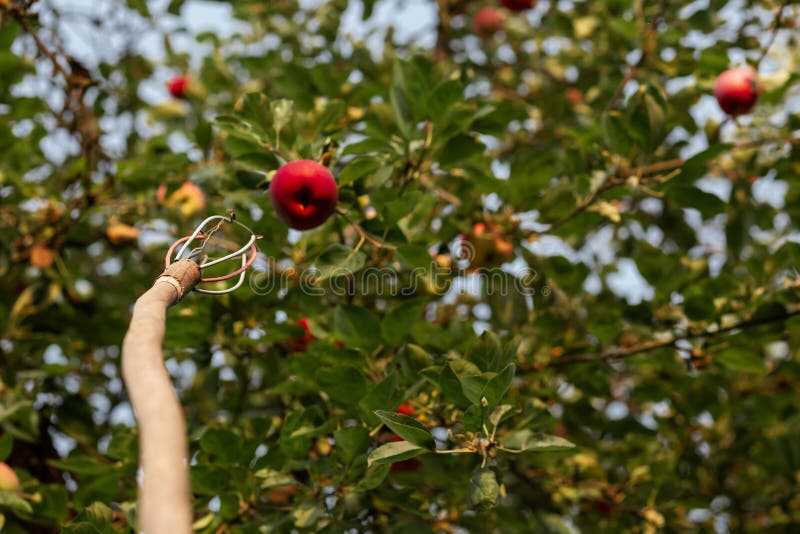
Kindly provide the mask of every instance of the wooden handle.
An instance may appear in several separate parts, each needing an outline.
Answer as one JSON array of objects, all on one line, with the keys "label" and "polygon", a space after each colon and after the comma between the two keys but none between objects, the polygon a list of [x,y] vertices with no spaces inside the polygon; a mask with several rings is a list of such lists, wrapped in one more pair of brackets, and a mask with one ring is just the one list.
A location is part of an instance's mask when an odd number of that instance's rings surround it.
[{"label": "wooden handle", "polygon": [[166,310],[194,288],[200,280],[200,268],[192,260],[180,260],[170,266],[136,302],[130,324],[122,345],[122,374],[139,427],[139,454],[138,531],[147,534],[164,534],[190,533],[192,529],[192,512],[188,470],[188,450],[184,417],[163,361],[162,346],[166,325]]}]

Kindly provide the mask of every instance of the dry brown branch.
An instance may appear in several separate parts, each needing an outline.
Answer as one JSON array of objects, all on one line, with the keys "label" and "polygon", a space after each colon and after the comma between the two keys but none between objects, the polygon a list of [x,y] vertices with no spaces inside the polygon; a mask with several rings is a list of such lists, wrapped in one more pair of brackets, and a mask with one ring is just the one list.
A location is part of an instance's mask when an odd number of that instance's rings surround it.
[{"label": "dry brown branch", "polygon": [[163,361],[162,346],[166,325],[166,310],[195,287],[200,278],[200,271],[196,263],[189,260],[180,260],[169,267],[136,302],[130,324],[122,345],[122,371],[125,384],[139,427],[140,473],[138,499],[138,531],[149,534],[166,533],[191,533],[192,515],[188,471],[188,450],[184,417]]}]

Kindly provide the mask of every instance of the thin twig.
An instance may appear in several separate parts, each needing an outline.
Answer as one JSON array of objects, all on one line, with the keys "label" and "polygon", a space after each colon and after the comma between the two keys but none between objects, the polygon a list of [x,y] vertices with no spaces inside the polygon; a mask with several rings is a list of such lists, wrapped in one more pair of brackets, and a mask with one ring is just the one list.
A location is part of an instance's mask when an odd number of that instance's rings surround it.
[{"label": "thin twig", "polygon": [[781,27],[783,10],[790,4],[790,0],[784,0],[779,6],[775,15],[769,37],[756,61],[756,66],[760,65],[761,61],[765,58],[769,50],[773,44]]},{"label": "thin twig", "polygon": [[559,358],[551,361],[549,366],[562,366],[577,363],[583,363],[604,360],[624,358],[662,348],[674,346],[679,341],[704,337],[713,338],[727,334],[733,331],[750,328],[783,321],[800,314],[800,307],[779,315],[744,320],[729,326],[713,330],[691,331],[678,335],[674,335],[664,340],[648,342],[624,348],[613,349],[601,352],[584,354]]},{"label": "thin twig", "polygon": [[[553,232],[589,208],[600,198],[601,194],[616,187],[626,183],[624,178],[635,176],[641,177],[676,170],[683,166],[688,161],[682,157],[655,163],[645,166],[621,170],[619,174],[621,178],[609,177],[604,185],[592,192],[579,204],[571,211],[560,219],[552,223],[544,230],[532,231],[529,235],[529,239],[535,239],[537,236]],[[733,146],[730,150],[745,150],[767,145],[781,143],[800,144],[800,138],[787,137],[768,138],[745,142]]]},{"label": "thin twig", "polygon": [[377,248],[395,249],[396,247],[381,242],[367,234],[365,230],[357,223],[351,220],[343,210],[337,210],[336,213],[342,217],[358,234],[361,238],[365,240]]}]

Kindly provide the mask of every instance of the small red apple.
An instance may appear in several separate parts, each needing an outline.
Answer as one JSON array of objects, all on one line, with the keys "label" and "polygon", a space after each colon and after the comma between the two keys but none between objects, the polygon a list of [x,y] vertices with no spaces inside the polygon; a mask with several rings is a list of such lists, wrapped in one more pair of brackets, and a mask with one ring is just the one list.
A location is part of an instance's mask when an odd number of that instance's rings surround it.
[{"label": "small red apple", "polygon": [[565,91],[565,96],[568,102],[573,105],[577,105],[583,103],[583,96],[582,92],[578,89],[574,87],[570,87]]},{"label": "small red apple", "polygon": [[18,489],[20,485],[19,479],[13,469],[4,462],[0,462],[0,490],[5,491],[14,491]]},{"label": "small red apple", "polygon": [[[411,459],[404,460],[391,464],[390,472],[410,473],[418,471],[421,465],[420,461],[416,458],[409,458]],[[392,435],[388,440],[392,442],[398,442],[405,441],[404,439],[396,435]]]},{"label": "small red apple", "polygon": [[511,11],[516,12],[520,12],[525,10],[530,9],[536,4],[535,0],[501,0],[502,5]]},{"label": "small red apple", "polygon": [[479,222],[474,224],[472,228],[472,232],[471,232],[473,236],[480,237],[488,233],[488,228],[486,224],[482,222]]},{"label": "small red apple", "polygon": [[327,168],[316,162],[308,160],[300,160],[287,163],[279,169],[270,183],[269,192],[272,205],[278,217],[289,227],[298,230],[307,230],[321,225],[334,213],[338,199],[338,189],[333,176]]},{"label": "small red apple", "polygon": [[169,92],[174,98],[184,98],[188,90],[190,84],[190,80],[187,76],[183,75],[179,75],[172,78],[168,81],[166,85]]},{"label": "small red apple", "polygon": [[726,71],[719,75],[714,85],[714,94],[721,109],[733,117],[749,112],[757,101],[761,91],[755,70],[749,67],[737,67]]},{"label": "small red apple", "polygon": [[415,409],[411,403],[403,403],[396,409],[396,413],[405,415],[411,417],[415,416]]},{"label": "small red apple", "polygon": [[305,331],[305,336],[301,338],[295,338],[289,343],[289,347],[292,352],[301,352],[305,351],[310,342],[316,339],[310,330],[308,320],[307,318],[303,318],[295,322],[296,325],[302,326]]},{"label": "small red apple", "polygon": [[490,6],[482,8],[476,12],[472,20],[472,28],[475,34],[485,37],[488,37],[501,30],[503,26],[503,21],[502,14],[498,10]]}]

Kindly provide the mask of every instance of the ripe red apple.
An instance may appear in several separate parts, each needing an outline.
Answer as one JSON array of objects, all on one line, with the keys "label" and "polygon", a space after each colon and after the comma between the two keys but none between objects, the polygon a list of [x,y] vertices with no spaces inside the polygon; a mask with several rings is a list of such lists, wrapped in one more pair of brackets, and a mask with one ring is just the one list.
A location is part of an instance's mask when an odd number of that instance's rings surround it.
[{"label": "ripe red apple", "polygon": [[307,230],[321,225],[334,213],[338,199],[338,189],[333,176],[327,168],[316,162],[308,160],[300,160],[287,163],[279,169],[270,183],[269,192],[272,205],[278,217],[289,227],[298,230]]},{"label": "ripe red apple", "polygon": [[396,409],[396,413],[405,415],[411,417],[415,416],[415,409],[411,403],[403,403]]},{"label": "ripe red apple", "polygon": [[506,240],[499,237],[495,237],[495,249],[494,251],[499,258],[503,261],[509,261],[513,256],[514,250],[514,246],[511,242]]},{"label": "ripe red apple", "polygon": [[726,71],[719,75],[714,85],[714,94],[721,109],[730,115],[737,116],[749,112],[757,101],[761,91],[755,70],[749,67],[737,67]]},{"label": "ripe red apple", "polygon": [[516,12],[520,12],[525,10],[530,9],[536,4],[535,0],[501,0],[502,5],[511,11]]},{"label": "ripe red apple", "polygon": [[19,479],[13,469],[4,462],[0,462],[0,490],[5,491],[14,491],[18,489],[20,485]]},{"label": "ripe red apple", "polygon": [[578,89],[574,87],[570,87],[565,91],[565,96],[568,102],[573,105],[577,105],[583,103],[583,96],[582,92]]},{"label": "ripe red apple", "polygon": [[[400,461],[391,464],[390,472],[394,472],[409,473],[418,471],[422,463],[416,458],[411,458],[409,459]],[[404,439],[396,435],[392,435],[388,440],[392,442],[399,442],[404,441]]]},{"label": "ripe red apple", "polygon": [[302,326],[306,333],[304,337],[292,339],[288,346],[292,352],[304,352],[310,342],[316,339],[310,330],[308,320],[307,318],[303,318],[295,322],[296,325]]},{"label": "ripe red apple", "polygon": [[183,75],[179,75],[170,79],[166,84],[167,88],[171,95],[175,98],[184,98],[188,90],[190,84],[190,80],[187,76]]},{"label": "ripe red apple", "polygon": [[503,20],[501,12],[493,7],[489,6],[482,8],[476,12],[472,20],[472,27],[475,34],[485,37],[489,37],[503,28]]}]

